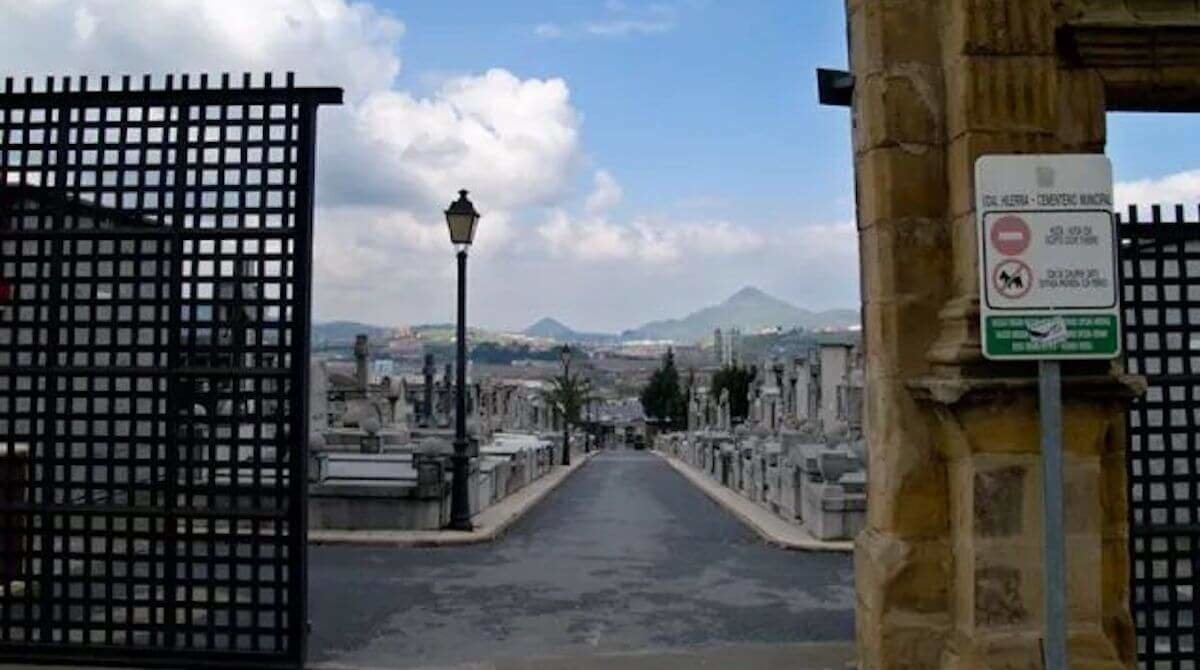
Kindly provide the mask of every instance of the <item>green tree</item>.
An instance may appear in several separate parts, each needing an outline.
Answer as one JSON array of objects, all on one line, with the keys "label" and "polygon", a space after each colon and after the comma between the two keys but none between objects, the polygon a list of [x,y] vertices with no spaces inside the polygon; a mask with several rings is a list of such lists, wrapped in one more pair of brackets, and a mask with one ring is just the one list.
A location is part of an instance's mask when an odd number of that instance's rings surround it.
[{"label": "green tree", "polygon": [[749,401],[748,397],[749,387],[757,375],[757,371],[755,367],[745,368],[735,364],[722,367],[719,371],[714,374],[710,387],[711,397],[715,400],[719,399],[722,390],[727,390],[730,404],[730,415],[732,423],[743,423],[749,414]]},{"label": "green tree", "polygon": [[565,423],[563,465],[569,465],[569,446],[570,426],[580,421],[582,410],[592,398],[590,384],[579,375],[564,375],[552,378],[550,388],[542,392],[542,396],[547,405],[555,408],[562,414]]},{"label": "green tree", "polygon": [[670,429],[680,430],[686,427],[687,399],[680,387],[680,380],[672,349],[668,349],[660,368],[653,373],[647,385],[642,391],[640,399],[646,417],[659,423]]}]

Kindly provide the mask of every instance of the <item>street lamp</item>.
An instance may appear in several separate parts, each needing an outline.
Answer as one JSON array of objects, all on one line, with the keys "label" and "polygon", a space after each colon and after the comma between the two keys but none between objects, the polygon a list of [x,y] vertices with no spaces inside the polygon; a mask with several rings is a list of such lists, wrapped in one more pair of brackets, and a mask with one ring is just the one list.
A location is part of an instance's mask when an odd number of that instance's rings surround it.
[{"label": "street lamp", "polygon": [[587,432],[585,444],[585,452],[589,453],[596,448],[596,425],[593,412],[594,403],[594,399],[590,397],[586,399],[587,407]]},{"label": "street lamp", "polygon": [[568,412],[568,399],[566,396],[570,383],[570,368],[571,352],[569,346],[564,344],[560,351],[560,357],[564,368],[562,390],[563,392],[562,403],[564,430],[564,438],[562,466],[570,466],[570,456],[569,433],[570,428]]},{"label": "street lamp", "polygon": [[480,216],[467,196],[468,190],[460,190],[458,199],[451,204],[445,213],[451,240],[457,250],[458,285],[457,302],[457,336],[456,413],[454,451],[452,458],[452,480],[450,529],[468,531],[472,530],[468,487],[469,447],[466,431],[466,275],[467,251],[472,243]]}]

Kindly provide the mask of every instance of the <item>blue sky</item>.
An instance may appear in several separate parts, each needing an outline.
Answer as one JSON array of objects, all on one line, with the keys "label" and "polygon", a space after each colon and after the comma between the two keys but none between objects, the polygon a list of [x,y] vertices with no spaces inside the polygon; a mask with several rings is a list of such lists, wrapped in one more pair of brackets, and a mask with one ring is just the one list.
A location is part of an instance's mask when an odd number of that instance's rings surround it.
[{"label": "blue sky", "polygon": [[[848,111],[817,106],[814,69],[819,66],[845,66],[844,10],[839,2],[699,1],[673,3],[662,32],[602,36],[586,33],[586,25],[649,17],[648,3],[625,2],[623,10],[601,0],[563,2],[527,2],[381,3],[406,22],[401,85],[420,90],[435,84],[441,77],[501,66],[522,77],[562,77],[568,82],[575,105],[583,112],[584,149],[591,160],[616,174],[625,186],[627,211],[671,211],[680,206],[708,205],[717,214],[785,225],[799,213],[813,221],[851,217],[852,181]],[[538,37],[537,26],[553,24],[565,32],[558,38]]]},{"label": "blue sky", "polygon": [[[816,67],[847,67],[844,4],[835,1],[701,0],[674,3],[594,0],[498,2],[464,0],[451,3],[386,1],[378,3],[406,22],[401,85],[427,91],[444,77],[500,66],[526,77],[562,77],[570,84],[573,101],[583,111],[586,153],[596,162],[621,175],[630,210],[660,209],[666,213],[679,204],[712,204],[724,214],[741,218],[751,209],[765,220],[787,221],[800,212],[817,221],[853,215],[849,112],[817,105],[814,72]],[[1200,146],[1200,119],[1192,115],[1111,114],[1109,151],[1120,181],[1154,178],[1196,168]],[[586,25],[647,16],[650,5],[674,8],[661,31],[605,36],[586,34]],[[560,26],[565,34],[557,38],[537,37],[538,25]]]},{"label": "blue sky", "polygon": [[[715,304],[749,284],[808,309],[856,307],[859,297],[849,110],[817,104],[815,68],[847,66],[842,0],[558,0],[411,2],[392,0],[190,0],[56,0],[7,4],[0,28],[0,61],[10,75],[200,72],[296,72],[300,83],[346,87],[346,104],[320,113],[313,306],[318,320],[351,319],[389,325],[451,320],[454,313],[454,262],[440,213],[460,188],[468,188],[485,216],[472,255],[469,311],[472,324],[518,329],[548,315],[585,330],[619,330]],[[1110,144],[1121,201],[1200,202],[1200,125],[1195,116],[1110,115]]]}]

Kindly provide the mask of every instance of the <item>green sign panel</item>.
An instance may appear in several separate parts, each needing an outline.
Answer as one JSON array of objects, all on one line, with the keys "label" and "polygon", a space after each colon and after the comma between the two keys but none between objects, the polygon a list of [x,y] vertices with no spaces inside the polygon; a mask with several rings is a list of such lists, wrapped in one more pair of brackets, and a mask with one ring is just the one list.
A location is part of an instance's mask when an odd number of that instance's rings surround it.
[{"label": "green sign panel", "polygon": [[1044,314],[989,316],[985,319],[984,335],[986,348],[994,357],[1039,358],[1050,356],[1057,358],[1094,358],[1119,352],[1119,326],[1117,318],[1111,314],[1099,313],[1095,314],[1077,314],[1048,317]]}]

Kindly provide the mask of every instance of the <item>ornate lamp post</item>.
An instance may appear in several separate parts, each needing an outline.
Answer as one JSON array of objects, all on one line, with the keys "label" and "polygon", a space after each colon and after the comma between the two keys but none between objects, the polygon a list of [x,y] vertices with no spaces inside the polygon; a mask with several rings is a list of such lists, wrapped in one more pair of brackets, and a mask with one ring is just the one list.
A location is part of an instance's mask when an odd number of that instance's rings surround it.
[{"label": "ornate lamp post", "polygon": [[[562,403],[564,430],[564,441],[562,463],[563,466],[570,466],[570,447],[569,443],[570,427],[567,403],[567,399],[565,396]],[[570,369],[571,349],[565,344],[561,347],[560,356],[563,366],[563,387],[564,393],[570,383]]]},{"label": "ornate lamp post", "polygon": [[452,485],[450,529],[468,531],[472,530],[468,489],[469,447],[466,431],[466,276],[467,251],[473,241],[480,215],[467,197],[468,190],[460,190],[458,199],[451,204],[445,213],[451,239],[457,250],[458,283],[457,304],[457,343],[456,410],[454,452],[452,459]]}]

